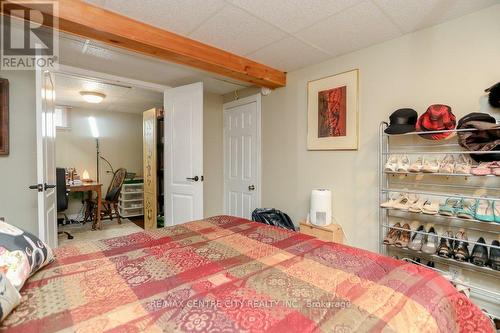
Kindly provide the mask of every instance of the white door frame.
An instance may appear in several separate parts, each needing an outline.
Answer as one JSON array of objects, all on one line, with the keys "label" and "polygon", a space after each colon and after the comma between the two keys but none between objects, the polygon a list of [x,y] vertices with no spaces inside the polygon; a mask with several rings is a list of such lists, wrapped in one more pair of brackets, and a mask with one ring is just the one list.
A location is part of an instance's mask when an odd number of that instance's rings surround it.
[{"label": "white door frame", "polygon": [[[119,84],[125,84],[131,86],[155,91],[164,93],[167,90],[173,87],[128,78],[94,71],[81,68],[60,64],[57,70],[50,71],[56,74],[64,74],[91,80],[100,80],[104,82]],[[37,220],[39,236],[44,237],[44,228],[40,214],[44,213],[45,207],[38,207],[37,209],[39,218]],[[37,122],[41,122],[42,102],[40,98],[36,98],[36,108],[35,117]],[[37,154],[43,154],[42,142],[37,141],[37,146],[36,148]],[[57,87],[57,81],[56,79],[53,86]],[[39,166],[37,166],[37,174],[39,171]],[[39,96],[38,91],[36,91],[36,95]],[[37,205],[39,206],[39,199]]]},{"label": "white door frame", "polygon": [[231,112],[230,109],[239,106],[255,102],[257,106],[257,130],[256,151],[257,159],[256,163],[257,167],[256,174],[256,203],[257,207],[261,207],[262,185],[262,168],[261,163],[262,159],[261,152],[262,154],[261,139],[261,94],[259,93],[243,98],[242,98],[229,102],[223,104],[223,176],[223,212],[227,215],[229,214],[225,196],[226,196],[227,185],[225,181],[226,175],[228,171],[226,165],[227,165],[226,144],[226,137],[225,133],[226,129],[225,116],[224,116],[226,112]]}]

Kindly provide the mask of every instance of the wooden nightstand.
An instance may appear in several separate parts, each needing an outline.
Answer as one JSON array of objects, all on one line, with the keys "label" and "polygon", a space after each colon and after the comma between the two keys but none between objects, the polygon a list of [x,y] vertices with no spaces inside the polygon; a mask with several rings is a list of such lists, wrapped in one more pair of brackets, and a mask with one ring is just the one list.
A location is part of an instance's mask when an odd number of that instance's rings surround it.
[{"label": "wooden nightstand", "polygon": [[338,243],[343,244],[344,240],[342,227],[333,220],[331,224],[327,226],[318,226],[307,223],[306,220],[300,220],[300,232],[317,238],[324,241],[329,241]]}]

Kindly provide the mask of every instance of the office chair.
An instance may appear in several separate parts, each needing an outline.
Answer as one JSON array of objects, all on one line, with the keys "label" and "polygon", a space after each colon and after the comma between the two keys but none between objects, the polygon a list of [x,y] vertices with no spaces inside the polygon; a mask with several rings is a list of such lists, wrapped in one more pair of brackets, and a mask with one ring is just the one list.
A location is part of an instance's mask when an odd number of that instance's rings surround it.
[{"label": "office chair", "polygon": [[[118,209],[118,203],[123,183],[127,174],[126,168],[120,168],[114,172],[113,177],[110,184],[108,188],[105,196],[101,203],[101,220],[108,219],[112,220],[115,216],[118,220],[118,223],[121,224],[120,215]],[[95,218],[97,213],[97,202],[93,201],[92,204],[93,217]]]},{"label": "office chair", "polygon": [[[62,213],[65,218],[59,219],[58,217],[58,225],[63,223],[61,222],[69,222],[70,220],[64,212],[68,207],[69,201],[68,197],[69,191],[67,190],[66,183],[65,168],[56,168],[56,187],[57,209],[57,213]],[[73,239],[74,237],[70,233],[66,232],[58,231],[58,234],[66,234],[68,239]]]}]

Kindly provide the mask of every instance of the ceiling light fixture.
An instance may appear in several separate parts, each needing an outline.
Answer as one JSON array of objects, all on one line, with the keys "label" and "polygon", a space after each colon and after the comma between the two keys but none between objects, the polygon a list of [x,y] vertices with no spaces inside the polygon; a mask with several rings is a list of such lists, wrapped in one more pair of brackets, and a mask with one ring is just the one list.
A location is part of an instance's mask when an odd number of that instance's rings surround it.
[{"label": "ceiling light fixture", "polygon": [[81,91],[80,94],[86,102],[90,103],[97,104],[102,102],[106,96],[106,95],[101,93],[88,91]]}]

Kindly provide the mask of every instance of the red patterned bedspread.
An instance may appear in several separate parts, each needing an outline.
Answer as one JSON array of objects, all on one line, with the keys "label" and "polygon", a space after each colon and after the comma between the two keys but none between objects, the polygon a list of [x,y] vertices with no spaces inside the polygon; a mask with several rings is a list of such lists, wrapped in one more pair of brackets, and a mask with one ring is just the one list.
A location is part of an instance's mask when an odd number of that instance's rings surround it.
[{"label": "red patterned bedspread", "polygon": [[439,332],[493,332],[491,324],[481,311],[436,273],[431,270],[359,249],[320,241],[309,236],[232,217],[220,216],[172,227],[99,241],[76,243],[56,249],[56,261],[29,279],[22,291],[23,302],[2,324],[1,330],[20,333],[61,331],[96,332],[334,332]]}]

